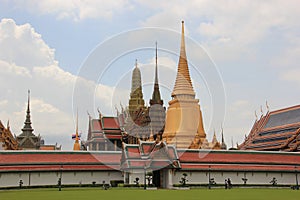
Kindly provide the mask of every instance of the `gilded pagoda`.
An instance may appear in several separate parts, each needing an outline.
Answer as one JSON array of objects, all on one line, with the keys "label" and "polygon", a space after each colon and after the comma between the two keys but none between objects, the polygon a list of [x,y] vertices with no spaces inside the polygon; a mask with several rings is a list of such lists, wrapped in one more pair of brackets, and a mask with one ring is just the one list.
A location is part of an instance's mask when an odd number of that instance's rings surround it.
[{"label": "gilded pagoda", "polygon": [[202,118],[202,114],[199,103],[199,100],[195,98],[195,94],[189,72],[188,63],[186,53],[185,44],[184,27],[184,23],[182,20],[181,46],[177,73],[175,84],[173,91],[171,95],[172,99],[169,103],[166,118],[165,129],[163,135],[163,139],[169,144],[174,144],[178,148],[188,149],[189,148],[195,149],[199,149],[203,143],[207,143],[206,138],[206,134],[204,130],[203,122]]}]

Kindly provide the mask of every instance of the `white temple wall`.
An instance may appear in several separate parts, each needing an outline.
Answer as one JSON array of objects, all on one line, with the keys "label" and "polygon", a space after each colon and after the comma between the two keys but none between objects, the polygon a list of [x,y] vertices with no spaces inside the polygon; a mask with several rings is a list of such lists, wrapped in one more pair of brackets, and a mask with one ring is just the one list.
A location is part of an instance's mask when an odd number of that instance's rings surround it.
[{"label": "white temple wall", "polygon": [[[60,176],[60,172],[21,172],[23,173],[15,172],[10,173],[0,173],[0,187],[6,187],[19,186],[19,181],[22,180],[23,182],[23,186],[46,185],[56,185]],[[92,182],[96,182],[96,184],[102,184],[103,180],[106,183],[110,183],[111,180],[123,180],[122,173],[119,171],[110,171],[98,172],[100,171],[92,172],[84,172],[81,171],[77,172],[62,172],[62,184],[92,184]]]},{"label": "white temple wall", "polygon": [[[275,172],[210,172],[210,177],[218,184],[224,184],[225,179],[230,178],[233,185],[234,184],[243,184],[242,178],[247,177],[247,184],[256,184],[271,185],[270,181],[275,177],[278,185],[296,185],[296,177],[295,173]],[[9,173],[0,173],[0,187],[6,187],[19,186],[19,181],[23,180],[23,186],[48,185],[56,185],[60,176],[60,172],[13,172]],[[62,184],[92,184],[92,182],[96,182],[96,184],[100,184],[104,181],[109,184],[111,180],[124,180],[124,177],[120,171],[95,171],[93,172],[80,171],[76,172],[62,172]],[[173,186],[173,184],[179,184],[183,173],[187,173],[187,184],[207,184],[208,182],[209,173],[204,171],[178,171],[174,172],[171,170],[164,170],[161,175],[164,181],[162,183],[164,188],[169,188]],[[137,177],[139,178],[139,183],[144,184],[144,170],[132,170],[129,174],[129,184],[133,184]],[[298,174],[298,178],[300,178],[300,174]]]},{"label": "white temple wall", "polygon": [[[246,177],[247,181],[247,184],[258,184],[271,185],[271,181],[273,177],[277,179],[277,184],[282,185],[296,185],[296,177],[295,173],[275,172],[245,172],[247,173],[241,172],[210,172],[210,178],[213,178],[217,184],[224,184],[226,179],[230,178],[233,185],[234,184],[244,184],[242,178]],[[209,173],[204,171],[178,171],[172,174],[172,184],[180,184],[179,180],[180,181],[183,176],[183,172],[187,174],[187,184],[208,184],[209,177]],[[300,184],[300,172],[298,175],[299,182]]]}]

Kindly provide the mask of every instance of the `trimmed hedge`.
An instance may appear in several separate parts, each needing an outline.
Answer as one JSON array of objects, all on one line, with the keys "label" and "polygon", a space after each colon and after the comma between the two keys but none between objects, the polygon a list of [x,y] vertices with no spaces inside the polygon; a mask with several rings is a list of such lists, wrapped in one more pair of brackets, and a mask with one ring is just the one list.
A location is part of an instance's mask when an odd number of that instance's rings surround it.
[{"label": "trimmed hedge", "polygon": [[121,184],[124,184],[124,181],[122,180],[111,180],[110,183],[111,187],[118,187],[120,183]]}]

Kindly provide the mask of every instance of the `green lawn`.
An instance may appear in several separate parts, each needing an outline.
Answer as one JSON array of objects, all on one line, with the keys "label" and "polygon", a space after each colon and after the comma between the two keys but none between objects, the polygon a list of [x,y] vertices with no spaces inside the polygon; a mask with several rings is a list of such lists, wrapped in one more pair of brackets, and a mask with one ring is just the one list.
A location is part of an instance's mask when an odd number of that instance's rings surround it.
[{"label": "green lawn", "polygon": [[24,200],[78,200],[76,199],[89,200],[105,199],[112,200],[133,200],[137,199],[142,200],[170,199],[175,200],[187,200],[191,199],[204,200],[208,199],[211,200],[254,200],[259,199],[263,200],[267,199],[276,200],[296,200],[300,199],[300,189],[299,191],[288,189],[236,189],[234,188],[230,190],[220,189],[214,189],[210,190],[206,189],[177,190],[162,190],[164,189],[150,191],[150,190],[145,191],[141,189],[115,189],[103,190],[99,188],[64,188],[60,192],[56,189],[41,189],[19,190],[6,190],[0,191],[0,200],[15,200],[19,199]]}]

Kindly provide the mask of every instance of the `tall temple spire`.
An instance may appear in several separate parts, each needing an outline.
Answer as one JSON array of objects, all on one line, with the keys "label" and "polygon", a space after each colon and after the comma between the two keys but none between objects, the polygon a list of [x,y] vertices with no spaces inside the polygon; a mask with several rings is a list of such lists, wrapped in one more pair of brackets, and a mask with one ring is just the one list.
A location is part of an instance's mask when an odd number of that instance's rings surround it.
[{"label": "tall temple spire", "polygon": [[221,138],[222,136],[221,141],[221,149],[222,149],[226,150],[227,148],[227,146],[224,139],[223,128],[222,126],[221,128]]},{"label": "tall temple spire", "polygon": [[30,111],[30,90],[28,90],[28,99],[27,106],[26,117],[23,128],[22,129],[21,128],[22,132],[21,134],[17,136],[18,145],[20,149],[39,149],[41,144],[41,138],[39,135],[37,136],[33,133],[34,129],[33,130],[32,125]]},{"label": "tall temple spire", "polygon": [[157,47],[157,41],[156,43],[156,49],[155,66],[155,75],[154,88],[152,96],[152,99],[150,101],[150,105],[157,104],[163,105],[163,99],[162,101],[159,88],[158,77],[158,64]]},{"label": "tall temple spire", "polygon": [[178,65],[178,69],[176,79],[174,88],[171,96],[175,98],[175,97],[179,97],[182,95],[186,96],[187,95],[191,96],[191,98],[195,98],[195,93],[193,89],[192,82],[190,77],[187,59],[186,54],[185,44],[184,25],[184,21],[182,21],[182,25],[181,42],[180,53]]},{"label": "tall temple spire", "polygon": [[80,150],[79,138],[78,131],[78,111],[77,109],[76,122],[76,131],[75,142],[73,148],[73,150]]},{"label": "tall temple spire", "polygon": [[26,134],[27,135],[29,135],[31,133],[32,135],[33,130],[34,130],[31,125],[32,123],[31,124],[30,108],[30,90],[28,90],[28,100],[27,105],[26,118],[24,124],[24,128],[23,126],[22,132]]},{"label": "tall temple spire", "polygon": [[162,134],[164,129],[165,121],[165,109],[163,106],[163,101],[161,98],[159,87],[158,78],[158,56],[157,41],[156,43],[156,47],[155,66],[155,73],[154,88],[152,96],[152,98],[150,102],[149,114],[151,122],[150,121],[151,131],[151,137],[155,140],[160,141],[162,138]]},{"label": "tall temple spire", "polygon": [[137,59],[135,62],[135,67],[132,73],[132,80],[130,97],[129,104],[129,111],[131,114],[135,113],[135,111],[140,109],[140,108],[144,107],[144,102],[142,90],[141,74],[140,69],[139,70]]}]

